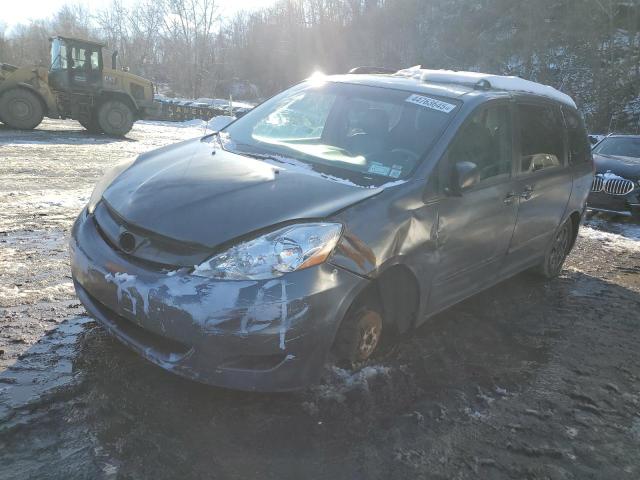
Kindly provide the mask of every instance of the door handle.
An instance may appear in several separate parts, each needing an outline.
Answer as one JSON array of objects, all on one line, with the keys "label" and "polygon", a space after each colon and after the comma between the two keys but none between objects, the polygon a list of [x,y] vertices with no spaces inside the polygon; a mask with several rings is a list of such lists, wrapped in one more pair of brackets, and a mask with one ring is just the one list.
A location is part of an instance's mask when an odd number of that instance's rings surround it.
[{"label": "door handle", "polygon": [[518,198],[520,196],[516,193],[514,192],[510,192],[506,194],[503,200],[503,203],[506,205],[513,203],[514,199]]},{"label": "door handle", "polygon": [[528,186],[525,186],[523,191],[520,196],[521,199],[528,200],[533,196],[534,191],[534,187],[530,185],[526,185]]}]

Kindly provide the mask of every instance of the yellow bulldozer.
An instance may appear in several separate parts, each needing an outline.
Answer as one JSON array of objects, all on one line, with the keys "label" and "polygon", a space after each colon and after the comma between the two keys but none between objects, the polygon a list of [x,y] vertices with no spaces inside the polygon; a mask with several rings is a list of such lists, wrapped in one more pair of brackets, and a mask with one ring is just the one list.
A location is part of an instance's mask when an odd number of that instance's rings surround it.
[{"label": "yellow bulldozer", "polygon": [[158,107],[154,102],[154,88],[152,82],[122,69],[118,70],[116,63],[117,52],[112,52],[110,66],[105,66],[103,56],[104,44],[75,38],[56,36],[51,39],[51,65],[49,69],[39,66],[16,67],[12,65],[0,63],[0,121],[11,128],[22,129],[32,129],[40,124],[44,116],[51,118],[70,118],[76,120],[90,132],[101,133],[111,136],[124,136],[129,132],[136,120],[153,116]]}]

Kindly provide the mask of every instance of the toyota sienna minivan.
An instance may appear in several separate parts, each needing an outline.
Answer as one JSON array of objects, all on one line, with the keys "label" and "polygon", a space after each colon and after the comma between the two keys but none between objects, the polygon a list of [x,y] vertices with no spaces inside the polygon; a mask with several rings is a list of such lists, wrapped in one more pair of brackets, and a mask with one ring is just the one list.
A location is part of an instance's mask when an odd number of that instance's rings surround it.
[{"label": "toyota sienna minivan", "polygon": [[423,324],[436,313],[524,270],[535,270],[548,279],[558,275],[578,233],[593,175],[592,157],[583,122],[571,99],[555,89],[513,77],[412,68],[392,74],[359,74],[315,76],[271,98],[218,132],[146,153],[114,168],[101,179],[73,228],[70,248],[75,289],[86,310],[123,343],[163,369],[204,383],[246,390],[279,391],[301,388],[317,381],[327,360],[358,368],[374,355],[381,340]]}]

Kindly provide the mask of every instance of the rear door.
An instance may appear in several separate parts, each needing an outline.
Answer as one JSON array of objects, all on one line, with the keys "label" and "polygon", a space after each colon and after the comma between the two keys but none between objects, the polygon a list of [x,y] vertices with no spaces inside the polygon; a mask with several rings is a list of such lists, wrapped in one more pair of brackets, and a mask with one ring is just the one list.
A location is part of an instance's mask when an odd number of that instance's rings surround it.
[{"label": "rear door", "polygon": [[510,273],[514,273],[536,262],[543,256],[551,237],[561,222],[571,194],[572,184],[572,176],[567,164],[565,129],[559,107],[552,102],[528,100],[516,102],[516,146],[518,153],[516,164],[516,191],[518,195],[518,212],[516,225],[505,268]]},{"label": "rear door", "polygon": [[584,121],[576,110],[563,106],[562,111],[567,129],[568,142],[569,164],[572,171],[573,184],[571,198],[569,204],[571,208],[581,211],[592,186],[594,171],[593,159]]},{"label": "rear door", "polygon": [[[466,190],[459,196],[445,196],[438,205],[437,250],[439,261],[432,285],[429,306],[431,312],[438,311],[482,289],[496,280],[509,245],[515,225],[518,205],[517,197],[514,193],[512,115],[510,101],[495,101],[481,107],[471,114],[454,139],[439,167],[439,171],[450,172],[456,162],[470,161],[476,164],[480,172],[480,182]],[[448,176],[445,172],[445,183]]]}]

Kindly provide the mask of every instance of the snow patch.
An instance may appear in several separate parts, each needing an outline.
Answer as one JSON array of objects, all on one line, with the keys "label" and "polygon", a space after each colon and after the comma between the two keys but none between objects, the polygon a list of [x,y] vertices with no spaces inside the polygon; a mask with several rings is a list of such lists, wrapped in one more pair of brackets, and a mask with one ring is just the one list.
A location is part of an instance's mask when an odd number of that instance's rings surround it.
[{"label": "snow patch", "polygon": [[218,131],[225,127],[231,122],[235,121],[236,117],[225,115],[221,115],[212,118],[211,120],[207,121],[196,119],[179,122],[146,120],[136,122],[139,124],[153,126],[162,126],[178,128],[190,128],[213,131]]},{"label": "snow patch", "polygon": [[29,191],[17,192],[12,196],[17,197],[16,201],[11,202],[15,205],[28,206],[33,209],[39,210],[54,207],[58,208],[81,209],[88,201],[91,193],[91,189],[66,190],[50,189],[51,190]]},{"label": "snow patch", "polygon": [[592,218],[587,221],[583,227],[593,228],[593,229],[620,235],[628,239],[640,241],[640,224],[634,223],[625,223],[609,221],[599,218]]},{"label": "snow patch", "polygon": [[415,66],[410,68],[398,71],[395,75],[410,78],[418,79],[424,82],[464,84],[471,86],[483,81],[489,82],[492,88],[501,90],[525,92],[531,93],[551,98],[576,108],[574,100],[569,96],[559,91],[552,87],[513,76],[505,76],[475,72],[443,70],[437,70],[423,69],[419,66]]},{"label": "snow patch", "polygon": [[579,236],[581,237],[600,242],[602,247],[606,249],[619,252],[630,251],[640,252],[640,237],[635,238],[629,238],[619,234],[597,230],[588,226],[584,226],[580,229]]},{"label": "snow patch", "polygon": [[286,165],[286,169],[297,172],[320,177],[339,183],[360,188],[379,189],[377,188],[383,189],[406,183],[406,180],[397,180],[391,181],[379,186],[371,185],[373,186],[364,187],[349,180],[331,175],[315,171],[311,165],[287,157],[276,155],[265,156],[265,162],[282,169],[282,164]]},{"label": "snow patch", "polygon": [[345,395],[356,388],[360,388],[368,391],[371,381],[380,377],[389,378],[392,370],[390,367],[379,365],[369,365],[357,371],[353,372],[334,366],[327,367],[327,382],[313,387],[312,389],[318,398],[334,400],[338,402],[342,402],[346,399]]},{"label": "snow patch", "polygon": [[624,178],[619,176],[615,174],[610,171],[607,172],[602,174],[598,174],[595,176],[598,176],[602,178],[602,179],[606,181],[613,180],[625,180]]},{"label": "snow patch", "polygon": [[207,127],[211,130],[218,131],[222,129],[237,119],[235,118],[237,117],[222,115],[213,118],[207,123]]}]

